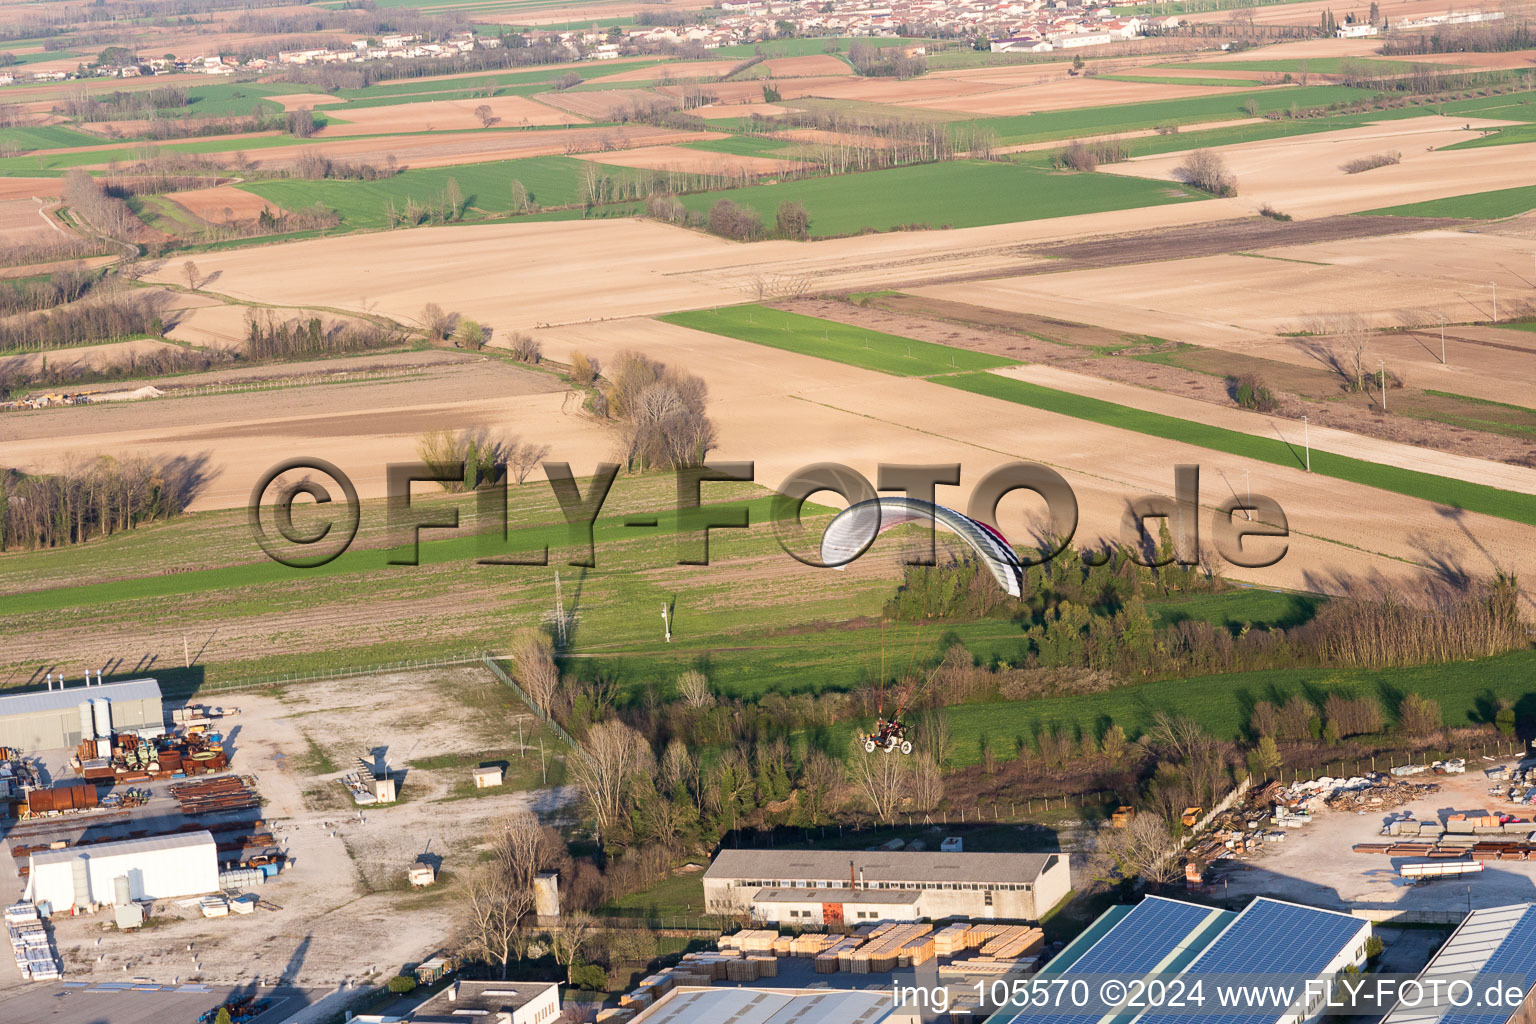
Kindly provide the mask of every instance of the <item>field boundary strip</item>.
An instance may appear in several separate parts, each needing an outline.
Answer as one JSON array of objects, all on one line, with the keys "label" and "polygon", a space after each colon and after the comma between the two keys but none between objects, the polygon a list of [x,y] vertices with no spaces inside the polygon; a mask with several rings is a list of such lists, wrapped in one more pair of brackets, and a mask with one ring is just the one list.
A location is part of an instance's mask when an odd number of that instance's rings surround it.
[{"label": "field boundary strip", "polygon": [[[838,357],[839,344],[828,344],[836,328],[858,332],[857,326],[750,305],[660,317],[668,323],[901,376],[921,376],[937,384],[1103,425],[1295,469],[1305,468],[1304,452],[1289,443],[1067,392],[983,371],[955,373],[940,365],[936,373],[903,373]],[[1311,472],[1451,507],[1536,527],[1536,497],[1485,485],[1311,449]],[[807,334],[795,340],[775,338],[767,314],[796,317],[798,327],[825,331],[823,340]],[[730,311],[763,315],[762,328],[744,331],[735,317],[719,318]],[[935,343],[912,341],[911,345],[953,352],[969,352]],[[869,330],[886,345],[909,340]]]}]

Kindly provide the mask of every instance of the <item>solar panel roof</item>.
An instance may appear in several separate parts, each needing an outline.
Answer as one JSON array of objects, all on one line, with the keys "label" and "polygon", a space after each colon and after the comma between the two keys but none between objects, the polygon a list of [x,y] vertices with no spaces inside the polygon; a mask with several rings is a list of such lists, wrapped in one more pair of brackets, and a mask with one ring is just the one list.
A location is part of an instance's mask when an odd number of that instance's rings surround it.
[{"label": "solar panel roof", "polygon": [[[1207,976],[1222,984],[1282,985],[1319,977],[1367,923],[1345,914],[1260,898],[1251,903],[1180,975],[1188,984]],[[1261,1004],[1249,1012],[1229,1007],[1208,1015],[1187,1012],[1149,1011],[1136,1018],[1136,1024],[1273,1024],[1288,1007]]]},{"label": "solar panel roof", "polygon": [[[1149,897],[1133,908],[1088,950],[1065,968],[1073,975],[1114,975],[1128,978],[1145,976],[1166,962],[1202,924],[1219,912],[1211,908],[1155,897]],[[1015,1014],[1011,1019],[1021,1024],[1084,1024],[1096,1015],[1074,1006],[1056,1013],[1030,1009]]]}]

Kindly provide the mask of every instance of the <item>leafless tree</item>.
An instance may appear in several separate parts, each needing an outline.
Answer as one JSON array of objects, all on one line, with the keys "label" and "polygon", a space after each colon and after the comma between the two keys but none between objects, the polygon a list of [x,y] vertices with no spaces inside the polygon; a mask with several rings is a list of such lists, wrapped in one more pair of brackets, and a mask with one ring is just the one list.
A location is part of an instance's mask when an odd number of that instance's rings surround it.
[{"label": "leafless tree", "polygon": [[1164,821],[1156,814],[1145,813],[1137,815],[1126,828],[1100,832],[1100,849],[1113,859],[1123,878],[1141,878],[1151,882],[1168,882],[1178,876],[1179,868],[1175,855],[1177,846]]},{"label": "leafless tree", "polygon": [[1220,197],[1237,195],[1237,184],[1236,179],[1219,153],[1209,149],[1198,149],[1189,153],[1185,160],[1174,170],[1174,176],[1190,186]]},{"label": "leafless tree", "polygon": [[677,683],[685,705],[691,708],[705,708],[713,705],[714,699],[707,676],[698,670],[687,670],[678,677]]},{"label": "leafless tree", "polygon": [[494,114],[492,107],[488,104],[483,103],[475,107],[474,112],[475,116],[481,121],[483,127],[488,128],[499,120]]},{"label": "leafless tree", "polygon": [[551,713],[560,690],[560,673],[554,659],[554,647],[549,637],[539,629],[525,628],[514,635],[511,645],[511,658],[514,668],[514,674],[526,694],[544,713]]},{"label": "leafless tree", "polygon": [[617,824],[625,813],[627,800],[637,783],[654,775],[654,759],[644,738],[632,728],[619,721],[610,719],[593,727],[569,764],[574,781],[582,788],[598,826],[600,834],[605,834]]},{"label": "leafless tree", "polygon": [[430,340],[437,342],[443,341],[453,333],[458,317],[456,313],[446,312],[437,303],[429,303],[422,309],[421,320]]},{"label": "leafless tree", "polygon": [[194,290],[196,289],[200,276],[198,268],[194,261],[188,260],[183,263],[182,269],[186,279],[188,288]]},{"label": "leafless tree", "polygon": [[930,754],[923,752],[916,755],[911,765],[909,786],[912,806],[914,810],[925,812],[934,810],[942,800],[944,795],[944,785],[941,772],[938,765]]},{"label": "leafless tree", "polygon": [[521,924],[534,907],[533,881],[546,859],[546,839],[537,818],[530,812],[521,811],[508,818],[493,840],[488,861],[469,879],[465,887],[466,943],[470,950],[500,965],[502,978],[506,978],[508,964],[521,945]]},{"label": "leafless tree", "polygon": [[861,739],[854,737],[845,769],[849,780],[865,800],[879,821],[889,821],[908,793],[910,780],[908,771],[900,757],[883,753],[866,754]]},{"label": "leafless tree", "polygon": [[562,916],[559,922],[549,933],[550,952],[558,964],[566,969],[569,982],[571,969],[582,953],[594,931],[595,923],[591,915],[578,911]]},{"label": "leafless tree", "polygon": [[536,444],[529,442],[514,442],[507,447],[507,464],[508,470],[516,484],[520,485],[525,482],[532,470],[537,467],[550,452],[549,446]]}]

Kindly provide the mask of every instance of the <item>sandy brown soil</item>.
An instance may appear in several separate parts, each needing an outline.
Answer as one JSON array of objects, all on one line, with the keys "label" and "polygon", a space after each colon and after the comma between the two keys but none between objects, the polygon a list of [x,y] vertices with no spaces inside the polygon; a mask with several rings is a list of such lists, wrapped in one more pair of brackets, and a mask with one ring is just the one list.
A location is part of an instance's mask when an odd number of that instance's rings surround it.
[{"label": "sandy brown soil", "polygon": [[206,458],[209,483],[193,502],[192,509],[233,507],[247,500],[251,484],[267,467],[296,454],[318,454],[354,473],[363,497],[382,495],[385,463],[414,460],[418,434],[437,429],[481,428],[510,436],[544,439],[558,433],[562,452],[571,462],[592,463],[608,455],[613,443],[607,432],[580,413],[554,377],[521,370],[499,361],[472,361],[394,379],[329,384],[272,391],[208,395],[4,414],[8,463],[39,469],[55,468],[71,456],[109,452]]},{"label": "sandy brown soil", "polygon": [[1536,50],[1522,50],[1518,51],[1480,53],[1472,52],[1416,55],[1406,58],[1415,62],[1437,63],[1482,70],[1498,70],[1528,68],[1536,63]]},{"label": "sandy brown soil", "polygon": [[[839,76],[805,77],[775,79],[774,86],[785,101],[808,96],[834,96],[843,95],[836,89],[853,81],[851,73]],[[710,83],[703,90],[716,97],[715,102],[728,104],[744,102],[753,103],[763,101],[763,80],[748,80]],[[679,85],[658,85],[655,90],[678,99],[682,97],[686,87]],[[914,80],[900,85],[915,85],[922,80]]]},{"label": "sandy brown soil", "polygon": [[30,198],[0,200],[0,245],[9,245],[48,241],[61,237],[60,231],[44,215],[42,205]]},{"label": "sandy brown soil", "polygon": [[165,198],[173,200],[201,219],[215,223],[254,219],[270,205],[264,198],[230,185],[223,185],[206,188],[168,193]]},{"label": "sandy brown soil", "polygon": [[554,109],[596,120],[612,120],[621,112],[634,108],[637,104],[642,107],[648,107],[657,103],[661,98],[660,94],[647,89],[636,88],[583,92],[551,92],[535,94],[535,100]]},{"label": "sandy brown soil", "polygon": [[59,178],[0,177],[0,200],[26,199],[30,200],[34,197],[50,197],[55,198],[60,195],[62,184]]},{"label": "sandy brown soil", "polygon": [[266,98],[277,103],[286,111],[304,108],[311,108],[324,105],[335,105],[338,101],[338,97],[327,93],[296,93],[292,94],[277,94]]},{"label": "sandy brown soil", "polygon": [[712,152],[676,146],[652,146],[612,152],[582,154],[577,158],[604,164],[620,166],[694,173],[731,174],[764,174],[792,170],[803,166],[801,162],[767,157]]},{"label": "sandy brown soil", "polygon": [[[1255,211],[1264,203],[1294,216],[1355,212],[1448,196],[1509,187],[1522,181],[1536,150],[1536,143],[1452,151],[1442,148],[1472,137],[1464,126],[1491,127],[1496,123],[1430,115],[1391,122],[1382,122],[1342,131],[1215,147],[1237,179],[1240,201]],[[1137,158],[1101,168],[1107,172],[1174,181],[1185,154]],[[1349,160],[1393,152],[1401,154],[1401,163],[1356,174],[1345,174],[1340,167]]]},{"label": "sandy brown soil", "polygon": [[[1300,25],[1315,26],[1322,12],[1329,9],[1326,0],[1308,0],[1308,2],[1282,4],[1254,9],[1254,23],[1258,25]],[[1394,24],[1406,19],[1469,9],[1468,5],[1449,0],[1380,0],[1380,14]],[[1184,16],[1189,22],[1225,21],[1231,19],[1230,11],[1220,12],[1205,12]],[[1342,40],[1330,39],[1314,41],[1318,44],[1341,43],[1369,44],[1368,53],[1374,53],[1381,43],[1379,38]],[[1327,55],[1339,55],[1342,51],[1327,52]],[[1323,53],[1306,53],[1312,57]]]},{"label": "sandy brown soil", "polygon": [[489,106],[495,121],[491,127],[566,125],[584,121],[534,100],[518,96],[503,96],[486,99],[444,100],[339,110],[335,117],[346,122],[329,124],[316,137],[328,138],[370,134],[483,129],[483,123],[476,111],[482,105]]},{"label": "sandy brown soil", "polygon": [[719,59],[717,60],[681,61],[669,62],[603,76],[603,83],[626,82],[652,82],[669,79],[677,80],[721,77],[740,64],[741,60]]},{"label": "sandy brown soil", "polygon": [[[130,356],[177,348],[164,342],[151,339],[139,339],[131,341],[82,346],[38,352],[0,356],[0,376],[23,372],[34,372],[40,369],[45,360],[50,369],[66,370],[83,369],[98,369],[105,366],[123,363]],[[89,390],[111,390],[111,386],[89,388]]]},{"label": "sandy brown soil", "polygon": [[792,108],[777,104],[747,102],[730,104],[726,103],[714,104],[696,109],[691,112],[706,120],[740,117],[750,117],[753,113],[765,116],[774,116],[789,112]]}]

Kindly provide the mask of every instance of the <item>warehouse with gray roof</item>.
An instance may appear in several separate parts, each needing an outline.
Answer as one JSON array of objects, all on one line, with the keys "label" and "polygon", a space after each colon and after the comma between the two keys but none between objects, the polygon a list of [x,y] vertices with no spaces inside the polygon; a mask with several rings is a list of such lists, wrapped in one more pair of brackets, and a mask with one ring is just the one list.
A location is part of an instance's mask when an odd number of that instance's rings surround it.
[{"label": "warehouse with gray roof", "polygon": [[1072,887],[1067,855],[1055,853],[963,853],[895,851],[836,852],[832,851],[723,850],[716,857],[703,877],[705,903],[709,913],[746,914],[761,922],[801,926],[834,926],[871,921],[912,921],[951,918],[1034,922],[1068,895]]}]

